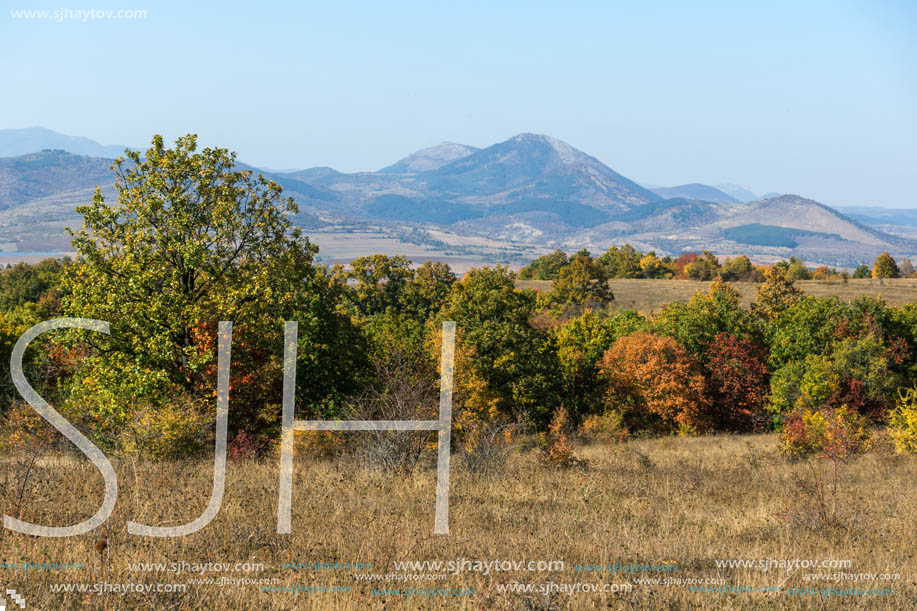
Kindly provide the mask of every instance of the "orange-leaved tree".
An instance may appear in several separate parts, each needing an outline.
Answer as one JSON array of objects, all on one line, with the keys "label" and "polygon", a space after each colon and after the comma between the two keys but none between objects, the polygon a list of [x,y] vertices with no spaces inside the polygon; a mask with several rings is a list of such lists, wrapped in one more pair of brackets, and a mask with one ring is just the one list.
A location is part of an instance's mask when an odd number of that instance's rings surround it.
[{"label": "orange-leaved tree", "polygon": [[687,434],[709,430],[712,426],[709,402],[705,392],[705,382],[699,363],[686,349],[671,338],[643,332],[638,332],[620,338],[605,353],[599,364],[601,374],[607,378],[606,409],[620,412],[625,425],[630,432],[643,431],[665,433],[676,431]]}]

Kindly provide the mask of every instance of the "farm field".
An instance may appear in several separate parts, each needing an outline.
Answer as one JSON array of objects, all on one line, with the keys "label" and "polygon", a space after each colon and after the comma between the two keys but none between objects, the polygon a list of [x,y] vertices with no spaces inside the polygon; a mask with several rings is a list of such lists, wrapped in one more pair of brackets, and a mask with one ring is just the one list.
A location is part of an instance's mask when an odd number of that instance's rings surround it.
[{"label": "farm field", "polygon": [[[30,609],[604,609],[818,609],[845,606],[874,609],[904,609],[917,607],[915,576],[917,460],[895,454],[885,441],[839,470],[837,493],[819,501],[811,487],[815,472],[832,481],[829,471],[815,462],[791,462],[778,455],[774,435],[667,438],[577,446],[576,455],[588,464],[568,469],[544,468],[535,452],[518,449],[491,475],[473,475],[456,459],[452,473],[450,535],[432,535],[435,473],[429,465],[410,475],[382,472],[345,458],[332,461],[295,458],[292,535],[277,535],[278,460],[229,462],[222,510],[206,528],[183,538],[159,539],[128,535],[125,521],[174,526],[196,519],[210,499],[213,465],[208,459],[158,463],[114,461],[119,478],[119,499],[109,522],[89,534],[63,539],[30,537],[0,530],[0,562],[82,563],[81,570],[0,570],[4,585],[27,594]],[[103,493],[102,477],[88,461],[61,457],[40,460],[24,489],[22,519],[50,525],[73,524],[94,514]],[[394,569],[395,561],[457,560],[564,561],[564,570],[476,572],[469,569],[434,581],[361,582],[356,575],[442,575],[444,571]],[[51,585],[102,583],[186,584],[185,593],[54,594]],[[513,584],[630,584],[629,592],[544,594],[500,591]],[[844,569],[716,568],[717,560],[849,562]],[[200,573],[168,571],[170,562],[263,564],[263,570]],[[373,595],[373,589],[407,587],[475,590],[473,595],[442,597]],[[780,593],[694,592],[674,579],[740,588],[769,586]],[[576,565],[669,565],[667,572],[583,572]],[[276,580],[271,587],[342,588],[339,592],[265,592],[260,585],[232,585],[231,579]],[[837,573],[901,575],[899,580],[816,581],[806,574]],[[315,570],[283,568],[284,563],[372,563],[372,569]],[[7,478],[0,510],[17,515],[18,487]],[[133,563],[165,563],[166,570],[129,570]],[[881,589],[884,595],[851,595],[850,588]],[[832,525],[819,519],[826,505],[838,516]],[[829,587],[849,594],[820,594]],[[658,586],[637,582],[659,578]]]},{"label": "farm field", "polygon": [[[686,302],[698,291],[706,292],[711,283],[704,281],[682,280],[616,279],[608,282],[615,296],[615,308],[620,309],[634,309],[644,313],[656,310],[668,303],[676,301]],[[852,279],[847,282],[824,280],[800,280],[795,283],[805,294],[819,297],[836,296],[845,301],[860,296],[882,296],[890,306],[898,306],[917,301],[917,279],[907,278],[889,279]],[[748,282],[735,282],[729,284],[739,292],[743,306],[747,308],[754,299],[756,284]],[[551,281],[527,280],[516,280],[516,288],[527,288],[542,291],[550,290]]]}]

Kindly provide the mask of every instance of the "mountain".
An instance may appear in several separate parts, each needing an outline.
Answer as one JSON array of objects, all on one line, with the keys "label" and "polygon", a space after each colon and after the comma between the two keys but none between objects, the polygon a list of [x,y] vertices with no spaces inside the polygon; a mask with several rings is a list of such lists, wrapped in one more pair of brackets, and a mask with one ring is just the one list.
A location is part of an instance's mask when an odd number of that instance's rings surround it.
[{"label": "mountain", "polygon": [[651,190],[664,198],[685,198],[711,202],[720,202],[737,203],[739,200],[724,192],[714,187],[708,185],[697,183],[692,183],[673,187],[658,187]]},{"label": "mountain", "polygon": [[907,227],[917,227],[917,210],[911,209],[894,209],[878,207],[864,206],[850,206],[848,207],[838,207],[838,209],[849,217],[868,225],[889,225]]},{"label": "mountain", "polygon": [[720,183],[714,186],[719,190],[729,195],[739,202],[747,203],[761,199],[751,191],[741,185],[733,183]]},{"label": "mountain", "polygon": [[0,130],[0,157],[14,157],[39,152],[46,149],[61,150],[74,154],[113,159],[123,154],[125,146],[105,146],[87,138],[81,137],[68,136],[42,127],[32,127],[23,129],[8,129]]},{"label": "mountain", "polygon": [[[419,151],[378,172],[341,173],[325,166],[292,172],[259,172],[278,183],[299,203],[300,212],[293,222],[311,230],[330,225],[329,233],[348,227],[365,227],[385,237],[411,236],[414,244],[438,244],[437,249],[464,253],[533,252],[557,248],[602,252],[613,244],[631,243],[638,248],[672,255],[704,249],[723,255],[747,254],[761,261],[797,256],[809,262],[846,266],[871,261],[882,251],[912,258],[917,252],[917,242],[903,236],[917,232],[894,232],[883,226],[872,226],[814,201],[792,194],[742,203],[707,185],[683,185],[685,196],[666,198],[633,182],[587,154],[559,140],[544,135],[522,134],[480,150],[452,144]],[[64,250],[68,241],[64,227],[80,226],[74,207],[89,201],[97,184],[108,198],[114,195],[110,160],[51,150],[0,160],[0,250]],[[258,170],[239,162],[242,169]]]},{"label": "mountain", "polygon": [[424,172],[437,169],[455,160],[466,157],[479,150],[475,147],[449,142],[444,142],[438,145],[420,150],[378,171],[382,173],[398,174]]},{"label": "mountain", "polygon": [[11,158],[0,158],[0,210],[11,208],[34,199],[67,192],[79,192],[113,182],[113,176],[109,169],[111,160],[94,157],[75,155],[59,150],[49,150]]}]

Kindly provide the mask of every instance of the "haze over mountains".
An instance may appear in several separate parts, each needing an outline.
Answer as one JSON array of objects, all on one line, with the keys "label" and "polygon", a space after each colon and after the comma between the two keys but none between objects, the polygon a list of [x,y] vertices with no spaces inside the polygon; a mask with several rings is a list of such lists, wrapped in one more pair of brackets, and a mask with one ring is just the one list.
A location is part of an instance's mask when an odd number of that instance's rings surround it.
[{"label": "haze over mountains", "polygon": [[[482,149],[448,142],[419,151],[375,172],[341,173],[325,166],[292,172],[262,172],[279,183],[300,205],[299,223],[311,229],[369,223],[383,231],[411,231],[415,239],[449,236],[459,243],[510,243],[534,249],[551,248],[605,250],[611,245],[629,242],[642,249],[670,254],[707,249],[722,255],[748,254],[763,261],[795,255],[811,262],[847,266],[869,260],[883,250],[908,257],[917,252],[917,242],[893,233],[896,223],[869,224],[871,218],[861,213],[857,220],[802,196],[789,195],[746,201],[755,195],[736,185],[723,184],[718,187],[696,183],[650,190],[617,173],[597,159],[549,136],[525,133]],[[0,250],[52,250],[64,247],[68,239],[62,227],[80,224],[72,208],[87,201],[96,185],[111,193],[113,177],[107,169],[117,152],[86,139],[71,138],[38,128],[31,130],[0,130],[0,157],[10,150],[16,153],[0,160]],[[38,149],[21,153],[23,146]]]}]

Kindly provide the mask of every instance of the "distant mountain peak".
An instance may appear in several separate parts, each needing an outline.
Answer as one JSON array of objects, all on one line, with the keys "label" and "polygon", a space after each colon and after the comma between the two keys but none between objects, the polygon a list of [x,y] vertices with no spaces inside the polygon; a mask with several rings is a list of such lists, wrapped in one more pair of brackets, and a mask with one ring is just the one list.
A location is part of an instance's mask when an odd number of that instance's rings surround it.
[{"label": "distant mountain peak", "polygon": [[562,163],[568,165],[576,163],[581,163],[589,159],[588,155],[582,152],[565,142],[547,135],[531,133],[526,132],[517,135],[507,141],[511,143],[528,144],[535,144],[550,147]]},{"label": "distant mountain peak", "polygon": [[443,142],[437,145],[419,150],[391,165],[379,170],[380,173],[392,174],[403,173],[417,173],[435,170],[458,159],[464,158],[480,149],[462,144],[451,142]]}]

